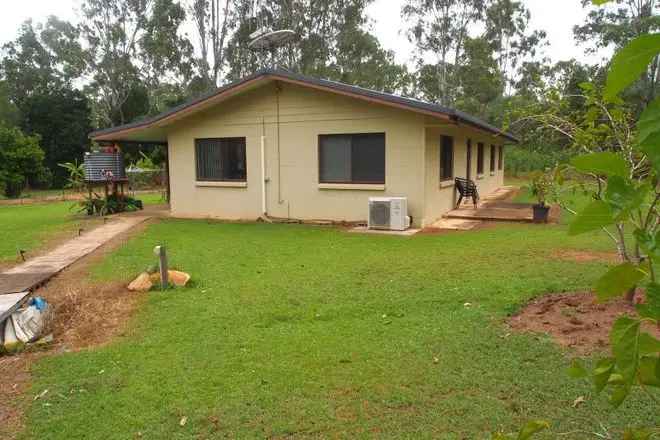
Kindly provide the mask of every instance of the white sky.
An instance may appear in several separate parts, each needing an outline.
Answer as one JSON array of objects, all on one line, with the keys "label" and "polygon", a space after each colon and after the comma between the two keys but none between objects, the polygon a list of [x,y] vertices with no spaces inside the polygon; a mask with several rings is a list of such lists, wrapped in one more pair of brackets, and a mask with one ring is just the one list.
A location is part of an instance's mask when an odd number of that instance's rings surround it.
[{"label": "white sky", "polygon": [[[531,11],[532,19],[531,26],[535,29],[542,29],[547,32],[550,45],[544,53],[554,61],[574,58],[591,62],[598,62],[602,56],[586,56],[582,47],[576,46],[572,34],[573,26],[582,22],[586,15],[578,0],[523,0]],[[37,22],[42,21],[50,14],[72,21],[76,21],[79,0],[0,0],[3,4],[0,20],[0,45],[14,39],[21,23],[30,18]],[[367,12],[373,21],[373,30],[384,47],[395,52],[397,61],[401,63],[408,63],[411,59],[413,47],[408,41],[403,31],[400,13],[403,0],[375,0]]]}]

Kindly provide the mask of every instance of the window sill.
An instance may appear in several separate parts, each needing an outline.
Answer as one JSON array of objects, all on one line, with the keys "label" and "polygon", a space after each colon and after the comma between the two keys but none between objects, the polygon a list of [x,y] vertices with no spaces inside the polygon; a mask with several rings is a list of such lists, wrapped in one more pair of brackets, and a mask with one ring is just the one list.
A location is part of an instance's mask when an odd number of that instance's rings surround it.
[{"label": "window sill", "polygon": [[454,180],[452,179],[450,180],[445,180],[440,182],[439,186],[442,190],[442,188],[446,188],[454,186]]},{"label": "window sill", "polygon": [[385,184],[341,184],[323,183],[319,183],[318,188],[322,190],[353,190],[376,191],[385,191]]},{"label": "window sill", "polygon": [[484,174],[478,174],[477,177],[478,180],[480,180],[484,179],[485,175],[484,177]]},{"label": "window sill", "polygon": [[201,187],[215,187],[238,188],[247,188],[247,182],[242,182],[220,181],[210,181],[206,182],[202,181],[196,181],[194,186]]}]

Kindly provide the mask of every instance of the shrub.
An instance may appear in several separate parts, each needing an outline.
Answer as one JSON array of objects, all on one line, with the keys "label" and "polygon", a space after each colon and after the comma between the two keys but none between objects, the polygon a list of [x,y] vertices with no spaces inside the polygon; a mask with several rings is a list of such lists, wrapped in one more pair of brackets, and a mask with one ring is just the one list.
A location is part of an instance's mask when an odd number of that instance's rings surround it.
[{"label": "shrub", "polygon": [[543,171],[555,167],[556,165],[568,163],[570,156],[566,150],[535,150],[520,146],[505,148],[505,173],[510,176],[516,177],[521,175],[525,175],[537,171]]},{"label": "shrub", "polygon": [[43,181],[47,173],[43,164],[44,153],[39,144],[39,136],[27,136],[17,128],[0,126],[0,185],[3,189],[5,196],[12,198],[18,198],[27,183],[37,183]]}]

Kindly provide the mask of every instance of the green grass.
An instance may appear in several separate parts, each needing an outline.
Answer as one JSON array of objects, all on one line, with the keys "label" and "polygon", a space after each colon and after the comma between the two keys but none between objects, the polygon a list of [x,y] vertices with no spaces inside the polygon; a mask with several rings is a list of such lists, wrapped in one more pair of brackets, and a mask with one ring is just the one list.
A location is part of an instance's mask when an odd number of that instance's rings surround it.
[{"label": "green grass", "polygon": [[70,209],[73,202],[56,202],[51,203],[24,205],[0,205],[0,262],[12,261],[16,259],[18,249],[31,251],[41,246],[49,239],[58,233],[75,229],[80,222],[72,215],[75,211]]},{"label": "green grass", "polygon": [[[510,334],[503,319],[530,298],[545,293],[588,289],[606,269],[605,263],[576,263],[550,258],[553,249],[609,249],[610,244],[598,234],[567,238],[565,226],[509,225],[467,233],[416,236],[409,238],[351,234],[333,229],[295,225],[229,224],[199,221],[169,220],[155,224],[94,268],[92,277],[99,281],[129,278],[154,261],[153,246],[166,243],[172,265],[191,273],[195,284],[188,288],[150,294],[123,337],[103,348],[49,356],[34,365],[31,396],[49,390],[43,398],[31,403],[24,438],[41,439],[99,438],[110,439],[267,438],[489,438],[488,433],[500,429],[512,432],[529,419],[552,419],[553,431],[545,439],[579,428],[600,431],[600,423],[611,429],[658,421],[657,407],[638,393],[615,412],[610,409],[604,396],[596,396],[590,384],[571,379],[564,373],[569,362],[564,352],[545,336]],[[588,402],[574,409],[571,402],[583,395]],[[184,427],[178,425],[184,415],[188,420]],[[566,438],[587,438],[578,434]]]},{"label": "green grass", "polygon": [[[41,247],[58,234],[76,230],[83,223],[91,225],[99,219],[76,216],[77,208],[72,208],[76,202],[72,201],[56,202],[17,205],[0,205],[0,263],[16,261],[18,250],[33,251]],[[152,193],[138,194],[137,198],[142,199],[145,205],[160,204],[164,203],[161,193]]]}]

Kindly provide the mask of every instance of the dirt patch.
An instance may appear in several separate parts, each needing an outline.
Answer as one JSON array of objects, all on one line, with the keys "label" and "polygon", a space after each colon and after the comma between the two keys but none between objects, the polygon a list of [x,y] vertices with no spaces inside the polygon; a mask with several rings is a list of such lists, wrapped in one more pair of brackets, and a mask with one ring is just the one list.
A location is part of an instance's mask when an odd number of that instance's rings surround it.
[{"label": "dirt patch", "polygon": [[552,257],[557,259],[574,262],[591,262],[598,261],[610,263],[616,263],[620,262],[617,254],[613,252],[582,251],[579,250],[559,249],[553,252]]},{"label": "dirt patch", "polygon": [[32,364],[41,357],[64,352],[80,350],[105,344],[126,331],[128,321],[135,310],[146,297],[147,293],[129,292],[122,282],[96,283],[89,280],[89,268],[99,262],[109,253],[125,244],[128,240],[143,231],[153,220],[148,220],[123,233],[63,271],[34,293],[45,298],[54,307],[54,319],[52,327],[54,339],[53,344],[43,351],[22,353],[17,355],[0,357],[0,438],[14,438],[23,428],[23,414],[33,397],[24,395],[31,380],[30,373]]},{"label": "dirt patch", "polygon": [[[636,316],[635,308],[622,298],[603,303],[599,303],[593,293],[586,292],[547,295],[533,300],[518,313],[509,319],[508,323],[513,330],[521,332],[528,332],[545,333],[551,335],[556,342],[562,346],[572,348],[579,354],[588,354],[594,352],[603,351],[609,349],[609,335],[612,325],[617,318],[623,315]],[[656,327],[648,326],[645,330],[650,332],[660,338],[660,331]],[[638,291],[635,300],[639,302],[643,301],[643,293]]]}]

